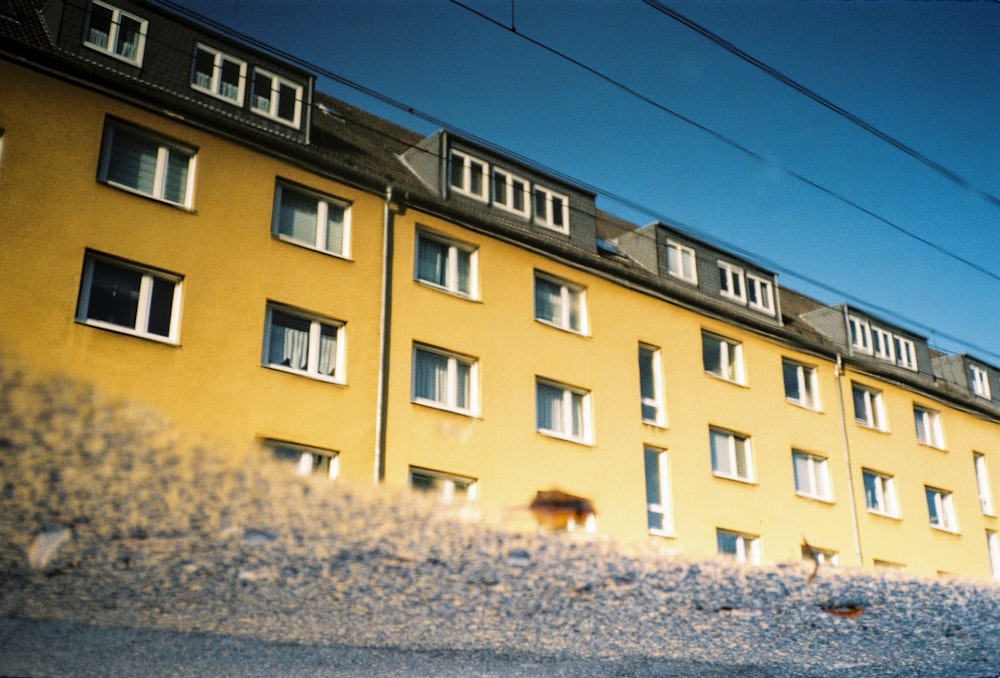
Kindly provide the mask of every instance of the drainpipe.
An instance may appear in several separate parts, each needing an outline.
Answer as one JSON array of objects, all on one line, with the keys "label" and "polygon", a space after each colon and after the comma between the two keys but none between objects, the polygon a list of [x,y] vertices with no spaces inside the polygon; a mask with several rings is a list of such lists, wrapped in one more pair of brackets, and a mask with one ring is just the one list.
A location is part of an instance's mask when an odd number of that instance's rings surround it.
[{"label": "drainpipe", "polygon": [[379,359],[376,408],[374,468],[374,481],[377,485],[384,480],[386,464],[386,448],[387,408],[386,400],[388,387],[392,289],[393,239],[393,214],[391,205],[394,195],[394,188],[390,184],[386,186],[383,221],[383,240],[381,294],[379,322]]},{"label": "drainpipe", "polygon": [[844,395],[842,386],[843,364],[841,356],[838,352],[835,368],[836,385],[838,397],[839,415],[843,449],[845,460],[849,506],[852,525],[856,557],[858,566],[863,566],[863,558],[858,515],[855,495],[852,464],[845,409]]}]

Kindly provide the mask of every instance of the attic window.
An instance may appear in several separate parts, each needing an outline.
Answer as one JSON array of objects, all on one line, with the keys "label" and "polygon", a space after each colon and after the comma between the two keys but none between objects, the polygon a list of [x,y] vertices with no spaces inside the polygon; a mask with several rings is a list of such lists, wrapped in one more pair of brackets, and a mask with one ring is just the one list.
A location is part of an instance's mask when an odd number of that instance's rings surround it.
[{"label": "attic window", "polygon": [[488,188],[487,179],[489,167],[487,163],[463,152],[452,150],[450,155],[449,184],[452,191],[486,202],[488,198]]},{"label": "attic window", "polygon": [[88,47],[137,66],[141,66],[148,22],[140,17],[123,11],[110,5],[94,0],[91,4],[85,28],[83,42]]}]

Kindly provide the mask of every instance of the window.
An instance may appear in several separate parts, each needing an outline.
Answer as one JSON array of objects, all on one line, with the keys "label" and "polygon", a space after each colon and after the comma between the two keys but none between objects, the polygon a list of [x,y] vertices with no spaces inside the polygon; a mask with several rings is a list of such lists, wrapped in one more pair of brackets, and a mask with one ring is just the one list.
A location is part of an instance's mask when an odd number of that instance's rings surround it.
[{"label": "window", "polygon": [[536,414],[537,430],[542,433],[579,442],[590,443],[590,396],[587,391],[538,378],[536,382]]},{"label": "window", "polygon": [[708,373],[734,383],[744,384],[744,372],[742,350],[740,343],[709,333],[703,332],[702,336],[704,369]]},{"label": "window", "polygon": [[421,468],[409,467],[408,482],[410,487],[420,492],[436,495],[442,502],[449,503],[456,500],[473,501],[477,499],[477,481],[472,478]]},{"label": "window", "polygon": [[1000,581],[1000,541],[996,531],[990,530],[986,530],[986,535],[987,547],[991,569],[993,579]]},{"label": "window", "polygon": [[197,44],[195,52],[191,84],[192,88],[231,102],[237,105],[243,105],[244,86],[246,75],[246,63],[203,44]]},{"label": "window", "polygon": [[298,474],[304,476],[313,474],[326,477],[333,481],[339,474],[339,457],[338,452],[275,440],[268,440],[264,443],[272,452],[274,458],[279,461],[294,464]]},{"label": "window", "polygon": [[529,185],[527,181],[504,170],[493,168],[493,201],[495,205],[509,211],[527,218],[530,210],[529,195]]},{"label": "window", "polygon": [[852,388],[856,423],[882,431],[886,430],[886,422],[881,392],[855,383]]},{"label": "window", "polygon": [[813,410],[819,409],[819,401],[816,368],[783,358],[782,365],[785,394],[786,400]]},{"label": "window", "polygon": [[985,456],[983,453],[973,452],[974,466],[977,482],[978,493],[981,512],[985,515],[995,515],[994,512],[988,471]]},{"label": "window", "polygon": [[895,362],[893,335],[887,331],[877,327],[871,327],[871,331],[872,351],[875,357],[891,362]]},{"label": "window", "polygon": [[803,560],[816,561],[820,566],[824,565],[835,566],[839,565],[839,555],[837,551],[833,550],[820,548],[807,544],[802,544],[801,551]]},{"label": "window", "polygon": [[978,396],[983,398],[990,399],[991,395],[988,373],[984,368],[974,365],[969,365],[969,376],[972,387],[973,393]]},{"label": "window", "polygon": [[539,186],[533,186],[533,197],[534,219],[537,224],[563,233],[568,232],[569,215],[568,210],[568,198],[552,191]]},{"label": "window", "polygon": [[894,479],[890,476],[867,470],[863,470],[863,483],[865,492],[866,508],[870,512],[891,517],[898,517],[898,511],[895,492]]},{"label": "window", "polygon": [[803,496],[824,501],[831,501],[832,497],[829,477],[828,462],[826,458],[797,450],[793,450],[792,457],[796,493]]},{"label": "window", "polygon": [[867,320],[862,319],[856,316],[850,315],[848,321],[850,334],[851,346],[855,349],[863,353],[872,354],[872,339],[870,326]]},{"label": "window", "polygon": [[450,159],[449,182],[452,191],[484,201],[488,200],[487,187],[488,165],[482,161],[459,151],[452,150]]},{"label": "window", "polygon": [[696,256],[694,249],[668,240],[667,245],[667,253],[668,273],[685,281],[693,284],[697,284]]},{"label": "window", "polygon": [[194,175],[194,150],[166,140],[151,133],[118,123],[105,124],[98,178],[101,182],[162,201],[185,207],[190,206]]},{"label": "window", "polygon": [[951,492],[925,486],[925,492],[929,516],[930,526],[950,532],[958,532]]},{"label": "window", "polygon": [[155,270],[109,257],[88,252],[85,258],[76,316],[78,322],[123,332],[147,338],[176,343],[178,339],[181,295],[181,276]]},{"label": "window", "polygon": [[85,27],[84,42],[86,46],[137,66],[142,64],[147,27],[147,20],[107,4],[92,0]]},{"label": "window", "polygon": [[747,295],[749,307],[770,315],[775,315],[773,287],[770,281],[758,276],[747,274]]},{"label": "window", "polygon": [[915,347],[914,342],[897,336],[894,336],[894,343],[897,365],[912,370],[917,370],[917,365]]},{"label": "window", "polygon": [[535,301],[535,319],[554,325],[560,328],[582,334],[586,332],[586,316],[585,293],[583,288],[536,272],[534,293]]},{"label": "window", "polygon": [[753,482],[753,472],[749,438],[737,434],[719,429],[710,428],[710,439],[712,470],[716,476],[748,482]]},{"label": "window", "polygon": [[474,359],[425,346],[414,346],[413,357],[412,396],[414,402],[434,406],[467,414],[474,414],[477,389],[476,379],[477,375],[476,363]]},{"label": "window", "polygon": [[344,357],[343,324],[270,303],[267,309],[263,362],[265,366],[294,372],[315,378],[342,383],[344,379]]},{"label": "window", "polygon": [[943,450],[944,444],[940,420],[940,414],[941,413],[914,405],[914,418],[916,435],[918,442]]},{"label": "window", "polygon": [[639,345],[639,366],[642,420],[646,423],[662,426],[664,421],[660,356],[660,349],[651,346]]},{"label": "window", "polygon": [[272,225],[272,234],[280,239],[290,241],[303,246],[346,257],[349,253],[349,205],[334,198],[279,182],[275,188],[274,211]]},{"label": "window", "polygon": [[476,296],[477,266],[477,254],[474,246],[443,238],[420,230],[417,235],[415,273],[415,279],[453,293],[471,298]]},{"label": "window", "polygon": [[760,557],[759,536],[717,529],[717,548],[720,555],[734,557],[738,562],[756,564],[760,564]]},{"label": "window", "polygon": [[670,503],[669,475],[667,463],[667,455],[665,451],[650,447],[645,447],[644,455],[647,508],[647,526],[650,534],[666,536],[672,534],[673,530]]},{"label": "window", "polygon": [[720,281],[720,292],[722,296],[731,300],[741,303],[746,303],[746,296],[744,282],[744,273],[743,269],[723,261],[719,261],[718,266]]},{"label": "window", "polygon": [[251,109],[255,112],[296,128],[300,127],[300,122],[302,102],[302,86],[259,68],[255,68],[252,82]]}]

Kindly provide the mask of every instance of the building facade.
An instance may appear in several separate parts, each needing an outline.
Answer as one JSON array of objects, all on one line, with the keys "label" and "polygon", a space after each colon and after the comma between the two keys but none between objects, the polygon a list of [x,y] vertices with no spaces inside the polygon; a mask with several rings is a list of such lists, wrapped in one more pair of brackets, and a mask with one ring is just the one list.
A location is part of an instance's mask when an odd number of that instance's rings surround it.
[{"label": "building facade", "polygon": [[598,209],[593,192],[447,130],[423,137],[318,92],[308,70],[149,2],[120,0],[0,0],[0,195],[4,195],[0,221],[0,348],[45,370],[96,383],[109,393],[140,401],[238,451],[260,443],[301,468],[351,482],[407,485],[521,517],[537,493],[558,490],[586,499],[596,512],[575,528],[697,556],[722,553],[750,562],[781,562],[811,556],[848,566],[899,567],[915,573],[1000,578],[999,524],[991,488],[1000,487],[1000,370],[969,355],[940,355],[919,335],[846,305],[831,307],[780,286],[774,272],[664,224],[633,225]]}]

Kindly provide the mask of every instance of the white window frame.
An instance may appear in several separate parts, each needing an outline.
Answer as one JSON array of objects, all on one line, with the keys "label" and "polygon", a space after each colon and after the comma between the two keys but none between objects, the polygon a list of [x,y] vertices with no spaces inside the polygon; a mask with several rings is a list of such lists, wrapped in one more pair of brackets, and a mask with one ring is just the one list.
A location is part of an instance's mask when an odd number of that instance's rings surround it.
[{"label": "white window frame", "polygon": [[[759,565],[761,560],[760,547],[760,536],[717,528],[717,547],[719,555],[729,557],[734,557],[739,563],[749,563],[755,565]],[[723,537],[735,539],[735,553],[731,553],[722,550],[722,546],[721,541]]]},{"label": "white window frame", "polygon": [[925,485],[925,495],[928,509],[929,523],[932,528],[952,533],[958,533],[958,526],[953,503],[953,495],[950,491]]},{"label": "white window frame", "polygon": [[[661,427],[665,425],[665,413],[662,378],[661,351],[659,347],[640,343],[639,349],[640,391],[642,422]],[[649,374],[644,374],[648,367]],[[651,416],[646,413],[651,412]]]},{"label": "white window frame", "polygon": [[[490,170],[490,164],[484,160],[459,150],[451,149],[449,159],[448,184],[451,192],[457,193],[484,202],[488,202],[492,177]],[[477,192],[472,185],[473,166],[477,166],[480,171],[480,186]],[[455,182],[458,168],[462,169],[460,175],[460,183]]]},{"label": "white window frame", "polygon": [[667,240],[667,262],[668,274],[690,284],[697,285],[698,283],[696,251],[692,248],[671,240]]},{"label": "white window frame", "polygon": [[820,566],[825,565],[835,567],[839,565],[839,553],[835,550],[816,547],[809,544],[802,544],[801,551],[803,559],[817,562]]},{"label": "white window frame", "polygon": [[775,315],[774,292],[774,286],[771,280],[761,276],[748,273],[746,275],[746,291],[748,302],[748,306],[753,309],[771,316]]},{"label": "white window frame", "polygon": [[464,502],[475,502],[478,497],[478,482],[475,478],[419,467],[410,466],[408,470],[407,485],[418,492],[424,490],[414,485],[414,477],[425,478],[430,484],[426,491],[435,493],[440,501],[447,504],[455,501],[457,496],[464,492]]},{"label": "white window frame", "polygon": [[915,432],[918,443],[938,449],[944,449],[945,445],[941,421],[941,412],[922,406],[914,404],[913,408]]},{"label": "white window frame", "polygon": [[[591,395],[588,390],[583,389],[540,377],[536,377],[536,430],[541,434],[582,444],[592,444]],[[563,423],[563,430],[545,427],[539,417],[540,412],[539,407],[540,402],[539,391],[543,387],[561,392],[561,408],[560,417]],[[579,420],[580,430],[574,430],[574,411],[578,405],[580,411]]]},{"label": "white window frame", "polygon": [[[793,464],[793,472],[796,494],[805,497],[826,502],[832,502],[832,486],[830,478],[828,458],[793,448],[792,452]],[[801,467],[799,460],[804,461],[805,471],[804,477],[800,477],[799,471]]]},{"label": "white window frame", "polygon": [[[820,409],[817,369],[813,366],[807,365],[791,359],[783,358],[782,364],[785,398],[787,402],[816,411]],[[789,370],[794,370],[795,387],[800,395],[799,398],[789,394]]]},{"label": "white window frame", "polygon": [[892,333],[876,326],[870,326],[872,353],[874,357],[885,361],[894,363],[895,359],[894,338]]},{"label": "white window frame", "polygon": [[[254,66],[251,83],[250,104],[250,110],[254,113],[299,130],[301,123],[303,100],[303,85],[269,71]],[[281,116],[280,111],[282,96],[282,86],[293,90],[294,104],[292,120]],[[258,105],[257,98],[257,89],[258,77],[269,79],[270,83],[268,106],[266,110]]]},{"label": "white window frame", "polygon": [[[478,411],[478,362],[475,358],[420,343],[414,343],[412,358],[411,399],[414,403],[474,417]],[[442,400],[419,394],[418,382],[419,364],[422,356],[434,356],[446,359],[446,382]],[[459,401],[460,380],[459,370],[464,367],[467,371],[468,389],[466,396],[467,403],[463,406]]]},{"label": "white window frame", "polygon": [[[881,391],[872,388],[855,382],[852,386],[852,399],[855,409],[855,421],[860,425],[879,431],[887,431],[887,420]],[[857,394],[861,392],[865,411],[861,417],[857,411],[858,401]]]},{"label": "white window frame", "polygon": [[[478,299],[478,248],[474,245],[436,234],[423,229],[418,229],[414,251],[414,280],[422,284],[465,298]],[[445,280],[443,284],[425,277],[421,277],[420,262],[421,248],[424,242],[434,243],[447,249],[446,253]],[[460,282],[459,264],[462,257],[468,257],[468,282],[467,289],[462,289]]]},{"label": "white window frame", "polygon": [[[755,479],[750,437],[732,431],[712,426],[710,430],[710,452],[713,476],[748,483],[753,483]],[[744,471],[744,475],[740,475],[740,464],[741,458]]]},{"label": "white window frame", "polygon": [[992,578],[997,581],[1000,581],[1000,539],[996,530],[992,530],[986,529],[986,535],[987,549],[991,570]]},{"label": "white window frame", "polygon": [[292,458],[297,452],[299,456],[295,462],[296,472],[299,476],[322,475],[331,480],[336,480],[340,473],[339,452],[323,448],[319,448],[275,439],[264,439],[264,445],[272,451],[272,455],[277,459]]},{"label": "white window frame", "polygon": [[[494,167],[492,171],[491,186],[494,205],[502,209],[525,218],[529,218],[531,213],[531,184],[528,180],[505,169]],[[517,196],[520,196],[521,204],[520,209],[515,205]]]},{"label": "white window frame", "polygon": [[[191,208],[193,197],[195,177],[196,153],[195,149],[169,140],[153,132],[116,121],[109,120],[105,123],[97,179],[102,183],[128,192],[187,209]],[[116,139],[120,135],[126,135],[156,147],[156,159],[152,187],[150,191],[111,179]],[[183,200],[176,201],[165,196],[171,160],[178,157],[186,159],[186,177]]]},{"label": "white window frame", "polygon": [[746,283],[745,272],[743,268],[722,260],[718,260],[717,265],[720,278],[720,294],[722,297],[741,304],[747,304],[746,291]]},{"label": "white window frame", "polygon": [[[232,56],[214,47],[198,42],[195,47],[194,59],[192,65],[191,88],[238,106],[242,106],[244,101],[247,67],[247,63],[243,60]],[[222,89],[223,82],[222,77],[223,69],[226,62],[238,65],[239,73],[236,97],[226,96]],[[198,56],[203,52],[212,56],[213,63],[208,86],[203,86],[197,82],[198,68]]]},{"label": "white window frame", "polygon": [[[745,375],[742,346],[740,342],[703,330],[702,334],[703,352],[703,363],[706,374],[734,384],[745,385]],[[705,350],[706,342],[712,342],[718,345],[719,358],[719,371],[711,371],[705,359]]]},{"label": "white window frame", "polygon": [[[866,469],[862,469],[863,483],[863,489],[865,493],[866,508],[869,513],[894,518],[899,518],[899,509],[896,495],[894,478],[889,475]],[[874,497],[868,496],[867,478],[872,478],[873,483]]]},{"label": "white window frame", "polygon": [[538,185],[532,186],[531,205],[534,223],[544,227],[564,234],[569,232],[569,198],[565,195]]},{"label": "white window frame", "polygon": [[[588,324],[586,294],[586,288],[548,274],[535,270],[533,287],[534,301],[534,319],[540,322],[570,332],[582,335],[587,334]],[[559,288],[560,298],[558,317],[544,315],[539,303],[538,292],[539,281]],[[577,326],[573,325],[574,307],[578,321]]]},{"label": "white window frame", "polygon": [[672,536],[674,531],[669,468],[667,452],[661,449],[649,446],[644,446],[644,459],[647,511],[647,529],[649,534],[659,536]]},{"label": "white window frame", "polygon": [[[267,302],[262,355],[262,365],[268,368],[331,383],[346,384],[346,374],[345,359],[346,355],[345,324],[346,323],[271,301]],[[270,361],[271,342],[274,325],[273,316],[275,312],[309,323],[306,362],[305,368],[298,368]],[[324,327],[333,329],[336,343],[335,352],[332,358],[334,362],[332,375],[320,373],[320,355],[321,335]]]},{"label": "white window frame", "polygon": [[[349,258],[351,241],[351,203],[326,194],[278,180],[275,187],[271,232],[272,236],[282,241],[341,258]],[[310,241],[280,231],[281,223],[282,198],[286,193],[293,194],[300,198],[306,198],[316,203],[316,221],[314,225],[314,237]],[[331,249],[326,226],[332,210],[340,210],[342,214],[342,234],[340,250]]]},{"label": "white window frame", "polygon": [[856,351],[870,355],[873,353],[873,347],[870,323],[866,319],[853,315],[848,315],[849,337],[852,348]]},{"label": "white window frame", "polygon": [[[144,56],[144,51],[148,26],[148,20],[99,0],[91,0],[88,10],[84,28],[83,44],[87,47],[101,53],[135,66],[141,66]],[[101,7],[111,12],[111,22],[108,34],[107,44],[103,45],[90,41],[90,32],[92,16],[94,6]],[[117,47],[123,17],[139,24],[138,40],[134,57],[129,57],[118,52]]]},{"label": "white window frame", "polygon": [[991,516],[995,516],[991,487],[985,453],[973,452],[974,466],[977,482],[977,486],[980,508],[983,515]]},{"label": "white window frame", "polygon": [[[181,306],[183,289],[182,276],[130,262],[117,258],[88,251],[85,255],[84,264],[76,312],[76,321],[83,324],[139,337],[163,343],[176,345],[179,341]],[[94,301],[94,267],[96,263],[135,273],[141,276],[135,300],[135,322],[132,326],[89,317]],[[166,335],[153,332],[149,328],[153,306],[155,286],[156,281],[172,285],[169,327]]]},{"label": "white window frame", "polygon": [[973,394],[977,396],[988,400],[991,399],[991,390],[989,380],[989,372],[985,368],[975,365],[969,364],[969,377]]},{"label": "white window frame", "polygon": [[915,346],[914,342],[894,334],[893,340],[894,345],[896,364],[901,367],[914,371],[918,369]]}]

